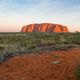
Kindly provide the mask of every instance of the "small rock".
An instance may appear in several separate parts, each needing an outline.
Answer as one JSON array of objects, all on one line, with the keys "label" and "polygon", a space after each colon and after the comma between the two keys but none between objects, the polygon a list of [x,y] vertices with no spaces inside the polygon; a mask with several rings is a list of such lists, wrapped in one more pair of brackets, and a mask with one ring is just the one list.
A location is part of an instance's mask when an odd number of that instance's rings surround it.
[{"label": "small rock", "polygon": [[61,62],[59,61],[56,61],[52,62],[52,64],[59,64]]}]

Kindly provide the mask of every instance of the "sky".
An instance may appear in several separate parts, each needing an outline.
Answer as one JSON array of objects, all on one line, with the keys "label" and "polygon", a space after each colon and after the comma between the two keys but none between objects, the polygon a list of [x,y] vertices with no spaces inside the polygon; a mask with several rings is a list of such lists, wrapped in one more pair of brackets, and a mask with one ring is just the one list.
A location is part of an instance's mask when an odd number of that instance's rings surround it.
[{"label": "sky", "polygon": [[68,26],[69,31],[74,32],[76,31],[80,31],[80,0],[0,0],[0,32],[20,32],[22,27],[22,26],[27,25],[33,23],[50,23],[61,24],[67,26]]}]

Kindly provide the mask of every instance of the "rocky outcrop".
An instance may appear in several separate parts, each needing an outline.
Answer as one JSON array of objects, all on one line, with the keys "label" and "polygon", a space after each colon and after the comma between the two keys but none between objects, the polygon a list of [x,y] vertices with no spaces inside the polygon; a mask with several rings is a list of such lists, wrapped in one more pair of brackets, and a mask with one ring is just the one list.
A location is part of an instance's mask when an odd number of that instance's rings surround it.
[{"label": "rocky outcrop", "polygon": [[45,23],[40,23],[42,24],[32,24],[23,26],[21,32],[69,32],[68,28],[66,27],[68,26],[64,26],[59,24]]}]

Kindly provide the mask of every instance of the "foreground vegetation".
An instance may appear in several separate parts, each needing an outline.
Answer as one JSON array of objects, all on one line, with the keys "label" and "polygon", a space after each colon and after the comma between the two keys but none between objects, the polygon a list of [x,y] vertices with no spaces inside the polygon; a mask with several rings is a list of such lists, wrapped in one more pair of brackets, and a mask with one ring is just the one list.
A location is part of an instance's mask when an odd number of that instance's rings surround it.
[{"label": "foreground vegetation", "polygon": [[71,47],[78,46],[80,45],[80,33],[0,33],[0,61],[3,61],[9,57],[12,57],[16,55],[21,55],[23,52],[23,54],[28,53],[37,52],[46,51],[58,49],[66,49]]},{"label": "foreground vegetation", "polygon": [[[69,48],[76,47],[80,47],[80,33],[0,33],[0,63],[1,63],[6,60],[10,58],[10,57],[14,57],[15,55],[19,55],[33,53],[40,52],[38,53],[45,51],[49,51],[58,49],[67,50]],[[79,65],[76,69],[75,73],[77,78],[75,79],[80,80],[80,67]]]},{"label": "foreground vegetation", "polygon": [[76,67],[75,72],[76,80],[80,80],[80,64]]}]

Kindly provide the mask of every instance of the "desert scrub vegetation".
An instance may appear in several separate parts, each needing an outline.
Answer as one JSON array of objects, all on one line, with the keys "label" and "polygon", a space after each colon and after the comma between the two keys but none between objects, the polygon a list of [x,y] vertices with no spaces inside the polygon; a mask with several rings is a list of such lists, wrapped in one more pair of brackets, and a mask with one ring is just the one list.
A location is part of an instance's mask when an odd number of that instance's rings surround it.
[{"label": "desert scrub vegetation", "polygon": [[65,50],[72,47],[76,46],[80,46],[80,33],[39,33],[35,32],[37,33],[0,33],[0,61],[3,61],[9,57],[14,57],[12,56],[30,53],[35,52],[35,53],[38,52],[52,50],[61,49]]},{"label": "desert scrub vegetation", "polygon": [[75,76],[76,80],[80,80],[80,65],[78,65],[75,69]]}]

